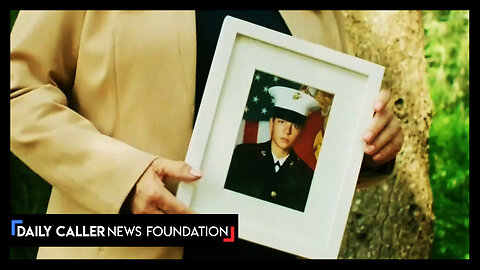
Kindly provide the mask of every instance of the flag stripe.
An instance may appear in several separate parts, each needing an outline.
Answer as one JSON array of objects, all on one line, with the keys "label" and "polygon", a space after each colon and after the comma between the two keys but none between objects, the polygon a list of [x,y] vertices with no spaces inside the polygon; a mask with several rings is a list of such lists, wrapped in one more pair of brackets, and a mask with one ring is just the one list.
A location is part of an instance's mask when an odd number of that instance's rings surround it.
[{"label": "flag stripe", "polygon": [[259,121],[258,124],[258,128],[257,143],[262,143],[270,140],[271,139],[270,126],[270,122],[268,121]]},{"label": "flag stripe", "polygon": [[245,120],[241,119],[243,120],[241,121],[237,137],[235,145],[242,144],[243,142],[244,134],[245,124]]},{"label": "flag stripe", "polygon": [[259,122],[255,121],[245,121],[245,126],[244,131],[243,142],[246,143],[257,143],[257,139]]}]

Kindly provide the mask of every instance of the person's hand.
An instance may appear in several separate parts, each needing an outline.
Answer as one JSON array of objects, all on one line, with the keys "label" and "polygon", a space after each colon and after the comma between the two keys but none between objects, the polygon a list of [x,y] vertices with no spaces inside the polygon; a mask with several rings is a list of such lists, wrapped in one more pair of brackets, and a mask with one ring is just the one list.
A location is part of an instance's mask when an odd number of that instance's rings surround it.
[{"label": "person's hand", "polygon": [[134,188],[133,195],[131,199],[131,212],[134,214],[188,214],[195,213],[178,200],[165,186],[164,181],[168,178],[172,178],[176,180],[191,182],[197,180],[202,176],[201,172],[194,170],[187,164],[181,161],[174,161],[157,157],[152,163],[137,182]]},{"label": "person's hand", "polygon": [[366,143],[365,152],[364,164],[369,167],[377,167],[393,159],[400,150],[404,140],[404,135],[402,130],[400,121],[390,109],[386,106],[390,99],[390,91],[382,88],[374,104],[374,112],[373,122],[368,131],[364,135],[364,139]]}]

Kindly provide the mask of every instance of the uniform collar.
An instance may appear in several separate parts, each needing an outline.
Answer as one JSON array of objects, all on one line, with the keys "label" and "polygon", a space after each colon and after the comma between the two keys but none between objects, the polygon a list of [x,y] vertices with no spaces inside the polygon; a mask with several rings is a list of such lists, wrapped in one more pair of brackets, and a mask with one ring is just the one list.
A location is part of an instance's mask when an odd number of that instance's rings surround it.
[{"label": "uniform collar", "polygon": [[272,150],[271,152],[273,159],[273,160],[275,164],[278,160],[280,164],[281,167],[283,164],[287,159],[290,155],[290,153],[286,156],[280,159],[278,159],[274,154]]}]

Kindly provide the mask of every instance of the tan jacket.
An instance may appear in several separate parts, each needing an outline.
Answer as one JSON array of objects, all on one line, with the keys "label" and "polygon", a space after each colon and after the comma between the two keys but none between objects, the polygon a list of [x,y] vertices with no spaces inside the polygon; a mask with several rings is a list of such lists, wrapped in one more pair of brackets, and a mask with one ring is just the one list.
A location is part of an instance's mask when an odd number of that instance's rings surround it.
[{"label": "tan jacket", "polygon": [[[53,186],[47,213],[118,213],[125,198],[141,175],[156,156],[177,160],[184,160],[192,130],[194,110],[196,52],[195,11],[52,11],[48,12],[20,12],[11,34],[11,124],[10,147],[12,152],[34,171]],[[182,258],[183,249],[179,247],[138,248],[124,247],[68,247],[41,247],[37,258]],[[334,12],[289,11],[281,13],[293,35],[341,51],[341,44]],[[177,183],[168,183],[169,190],[175,192]]]}]

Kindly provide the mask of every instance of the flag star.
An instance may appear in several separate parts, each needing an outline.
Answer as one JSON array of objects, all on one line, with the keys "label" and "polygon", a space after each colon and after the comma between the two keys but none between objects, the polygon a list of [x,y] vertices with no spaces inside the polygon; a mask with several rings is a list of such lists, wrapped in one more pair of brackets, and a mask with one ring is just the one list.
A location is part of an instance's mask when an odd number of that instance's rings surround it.
[{"label": "flag star", "polygon": [[246,106],[244,110],[244,111],[246,114],[249,110],[250,109]]},{"label": "flag star", "polygon": [[274,104],[275,104],[275,99],[273,98],[271,98],[271,103]]},{"label": "flag star", "polygon": [[253,102],[257,103],[259,99],[257,96],[254,96],[253,98]]},{"label": "flag star", "polygon": [[260,79],[260,75],[258,74],[255,75],[255,80],[259,81]]},{"label": "flag star", "polygon": [[276,76],[274,76],[273,81],[276,82],[278,81],[278,77]]},{"label": "flag star", "polygon": [[261,109],[261,113],[264,114],[268,113],[267,112],[266,108],[265,107]]},{"label": "flag star", "polygon": [[267,86],[266,85],[263,89],[264,92],[268,92],[269,87]]}]

